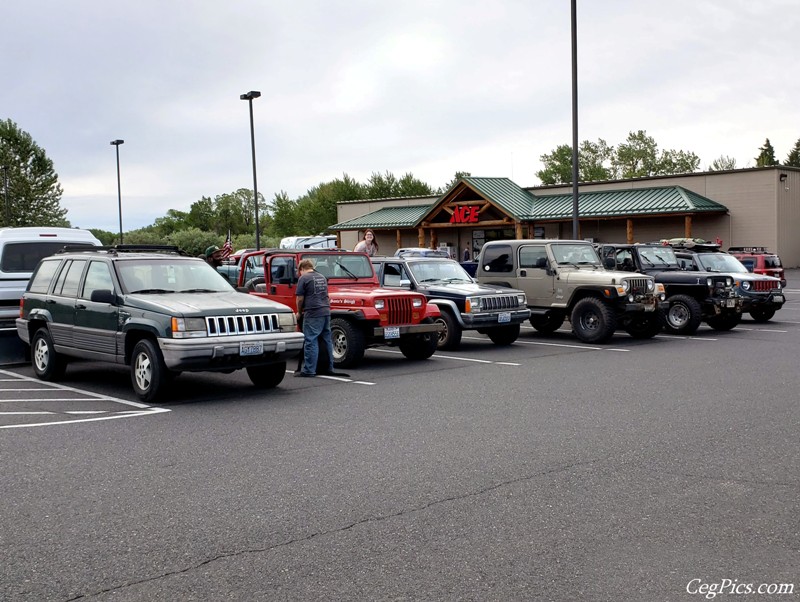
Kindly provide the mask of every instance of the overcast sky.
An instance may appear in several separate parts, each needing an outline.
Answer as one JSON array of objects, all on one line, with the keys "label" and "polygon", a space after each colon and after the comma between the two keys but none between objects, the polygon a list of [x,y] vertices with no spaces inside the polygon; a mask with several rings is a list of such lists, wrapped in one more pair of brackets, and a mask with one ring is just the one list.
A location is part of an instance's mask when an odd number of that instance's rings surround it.
[{"label": "overcast sky", "polygon": [[[0,118],[13,120],[39,144],[53,161],[64,191],[62,204],[72,225],[118,231],[116,161],[111,139],[125,139],[120,151],[124,231],[146,226],[170,209],[187,210],[196,200],[252,187],[249,112],[239,94],[258,89],[263,96],[253,102],[259,191],[269,201],[281,190],[296,198],[315,185],[347,174],[364,183],[372,172],[410,173],[434,187],[445,185],[458,170],[485,177],[509,177],[522,186],[538,185],[539,156],[571,141],[570,0],[405,0],[396,3],[371,0],[6,0],[0,13]],[[800,48],[800,1],[793,0],[578,0],[579,140],[622,142],[631,130],[646,130],[663,149],[684,149],[700,155],[702,170],[721,154],[736,158],[738,168],[750,166],[767,136],[782,162],[800,135],[800,81],[797,64]]]}]

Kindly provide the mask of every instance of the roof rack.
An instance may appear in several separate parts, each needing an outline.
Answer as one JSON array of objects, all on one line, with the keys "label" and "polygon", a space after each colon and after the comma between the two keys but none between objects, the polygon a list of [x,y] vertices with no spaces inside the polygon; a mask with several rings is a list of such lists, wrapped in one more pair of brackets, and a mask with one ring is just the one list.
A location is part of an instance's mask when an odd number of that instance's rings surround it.
[{"label": "roof rack", "polygon": [[102,246],[72,245],[66,245],[57,253],[78,252],[94,252],[101,251],[109,254],[136,253],[148,252],[153,253],[168,253],[188,256],[190,255],[176,246],[166,245],[124,245]]},{"label": "roof rack", "polygon": [[720,250],[721,245],[717,243],[713,243],[699,238],[674,238],[670,239],[662,239],[659,243],[665,246],[671,246],[674,248],[704,250]]},{"label": "roof rack", "polygon": [[729,247],[727,252],[751,253],[756,254],[764,254],[769,253],[767,247],[761,246],[740,246],[738,247]]}]

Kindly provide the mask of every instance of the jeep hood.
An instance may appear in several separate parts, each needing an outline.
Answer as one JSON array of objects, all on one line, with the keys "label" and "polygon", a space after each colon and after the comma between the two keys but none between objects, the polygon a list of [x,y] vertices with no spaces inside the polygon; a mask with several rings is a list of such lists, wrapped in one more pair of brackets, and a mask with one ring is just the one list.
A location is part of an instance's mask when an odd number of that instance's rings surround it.
[{"label": "jeep hood", "polygon": [[488,295],[499,295],[522,294],[520,290],[494,286],[486,284],[459,282],[448,283],[444,282],[433,282],[423,284],[419,286],[419,291],[429,295],[445,294],[469,296]]},{"label": "jeep hood", "polygon": [[216,293],[181,293],[159,294],[130,294],[126,296],[126,307],[167,314],[190,315],[225,315],[291,312],[292,310],[285,305],[253,295],[236,292],[220,292]]},{"label": "jeep hood", "polygon": [[585,269],[577,268],[575,269],[565,270],[560,273],[559,279],[574,285],[584,284],[589,285],[603,285],[616,284],[620,282],[625,278],[638,278],[647,277],[646,275],[629,272],[617,271],[598,269]]}]

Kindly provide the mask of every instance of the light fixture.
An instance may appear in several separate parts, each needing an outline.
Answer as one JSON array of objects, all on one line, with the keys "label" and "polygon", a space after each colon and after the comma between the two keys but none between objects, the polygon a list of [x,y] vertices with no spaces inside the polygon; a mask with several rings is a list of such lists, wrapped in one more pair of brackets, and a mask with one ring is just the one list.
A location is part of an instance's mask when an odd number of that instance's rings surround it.
[{"label": "light fixture", "polygon": [[787,175],[786,173],[782,173],[779,175],[779,179],[781,182],[785,182],[786,181],[788,176]]},{"label": "light fixture", "polygon": [[119,155],[119,146],[125,142],[121,139],[117,139],[110,142],[110,145],[115,146],[116,152],[117,177],[118,185],[118,198],[119,220],[119,244],[123,245],[123,232],[122,217],[121,194],[120,166]]},{"label": "light fixture", "polygon": [[255,225],[255,238],[256,250],[260,250],[260,229],[259,224],[258,201],[256,165],[255,144],[253,114],[253,106],[252,101],[260,97],[261,91],[250,91],[240,95],[240,100],[248,100],[249,108],[251,140],[252,157],[253,179],[254,203]]}]

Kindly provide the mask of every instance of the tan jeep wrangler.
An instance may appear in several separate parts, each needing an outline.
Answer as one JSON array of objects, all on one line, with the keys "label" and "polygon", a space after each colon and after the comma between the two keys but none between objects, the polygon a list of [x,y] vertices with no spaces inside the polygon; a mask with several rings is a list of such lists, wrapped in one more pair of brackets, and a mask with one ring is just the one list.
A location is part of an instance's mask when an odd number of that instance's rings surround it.
[{"label": "tan jeep wrangler", "polygon": [[486,243],[481,252],[476,277],[479,282],[519,289],[525,292],[531,313],[530,322],[535,329],[544,333],[553,333],[569,318],[576,336],[584,343],[607,343],[619,326],[637,339],[653,338],[661,329],[663,324],[662,304],[665,298],[663,286],[655,283],[654,277],[605,269],[591,243],[577,240],[547,240],[531,239],[493,241]]}]

